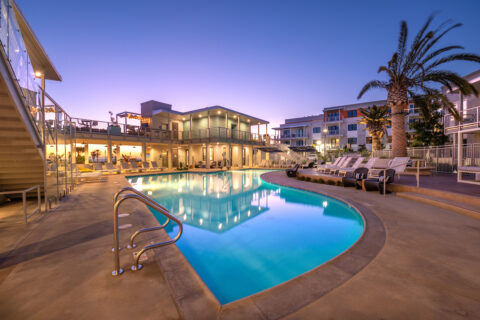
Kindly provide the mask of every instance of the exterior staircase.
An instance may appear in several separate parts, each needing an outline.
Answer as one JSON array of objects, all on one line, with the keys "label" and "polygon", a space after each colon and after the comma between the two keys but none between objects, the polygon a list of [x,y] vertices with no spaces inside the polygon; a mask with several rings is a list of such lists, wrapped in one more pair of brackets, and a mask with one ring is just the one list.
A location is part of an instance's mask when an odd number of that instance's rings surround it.
[{"label": "exterior staircase", "polygon": [[34,139],[39,137],[32,137],[32,133],[26,128],[32,123],[25,123],[16,104],[8,88],[4,78],[0,77],[0,191],[9,191],[26,189],[35,185],[40,185],[43,191],[44,183],[44,163],[41,152],[35,144]]}]

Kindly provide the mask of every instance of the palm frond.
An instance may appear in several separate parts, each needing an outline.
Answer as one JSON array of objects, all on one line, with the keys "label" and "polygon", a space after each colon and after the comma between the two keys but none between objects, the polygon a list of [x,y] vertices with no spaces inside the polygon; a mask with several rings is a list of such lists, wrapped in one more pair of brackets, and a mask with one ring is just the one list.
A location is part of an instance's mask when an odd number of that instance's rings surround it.
[{"label": "palm frond", "polygon": [[[473,94],[478,96],[478,92],[476,88],[466,80],[457,74],[453,72],[439,70],[441,71],[429,71],[425,76],[425,81],[430,81],[445,84],[446,80],[447,81],[453,84],[458,87],[458,88],[462,94],[467,95]],[[451,86],[449,86],[449,89],[452,90]]]},{"label": "palm frond", "polygon": [[432,69],[440,65],[448,62],[457,61],[468,61],[480,63],[480,56],[472,53],[459,53],[457,54],[452,54],[439,59],[433,62],[428,66],[425,68],[427,71]]},{"label": "palm frond", "polygon": [[424,58],[421,62],[421,64],[425,64],[426,63],[433,58],[441,54],[451,50],[460,49],[464,49],[464,47],[456,45],[451,45],[453,46],[448,46],[437,50],[431,53]]},{"label": "palm frond", "polygon": [[406,21],[401,21],[400,32],[398,42],[398,46],[397,51],[400,63],[399,62],[400,66],[404,59],[406,50],[406,46],[408,37],[408,27]]},{"label": "palm frond", "polygon": [[373,88],[380,88],[387,89],[388,85],[388,83],[384,81],[374,80],[373,80],[364,85],[364,86],[361,90],[357,98],[358,99],[359,99],[369,90]]}]

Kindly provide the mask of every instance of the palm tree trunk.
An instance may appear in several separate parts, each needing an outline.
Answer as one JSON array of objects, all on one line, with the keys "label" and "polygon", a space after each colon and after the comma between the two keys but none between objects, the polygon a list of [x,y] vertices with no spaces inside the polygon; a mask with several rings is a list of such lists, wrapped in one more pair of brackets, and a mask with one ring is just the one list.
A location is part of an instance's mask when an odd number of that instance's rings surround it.
[{"label": "palm tree trunk", "polygon": [[372,134],[372,152],[377,151],[381,149],[381,144],[379,134]]},{"label": "palm tree trunk", "polygon": [[401,89],[395,88],[391,88],[388,94],[387,103],[391,109],[392,135],[392,150],[391,157],[403,157],[407,156],[407,140],[405,126],[405,116],[404,111],[408,101],[407,91]]}]

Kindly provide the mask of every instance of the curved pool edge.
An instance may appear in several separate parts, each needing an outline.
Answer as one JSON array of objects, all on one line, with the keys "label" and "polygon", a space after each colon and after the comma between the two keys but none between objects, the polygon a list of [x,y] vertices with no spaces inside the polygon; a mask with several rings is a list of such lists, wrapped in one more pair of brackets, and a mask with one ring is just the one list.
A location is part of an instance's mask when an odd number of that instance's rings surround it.
[{"label": "curved pool edge", "polygon": [[[210,318],[214,313],[218,319],[236,318],[240,315],[245,318],[275,319],[292,313],[313,302],[343,284],[368,265],[377,255],[384,246],[386,236],[385,229],[381,221],[373,212],[354,201],[322,191],[317,191],[311,187],[317,184],[302,181],[300,186],[272,180],[266,175],[279,174],[279,170],[261,174],[261,179],[269,183],[324,195],[345,203],[354,208],[364,221],[364,229],[362,235],[349,248],[330,260],[294,278],[277,285],[241,299],[222,305],[194,269],[179,248],[175,245],[154,251],[154,262],[158,264],[163,275],[169,285],[172,294],[180,311],[186,319],[193,318],[205,319]],[[300,182],[294,178],[286,181]],[[152,213],[145,207],[146,212]],[[168,237],[163,229],[164,236]]]},{"label": "curved pool edge", "polygon": [[278,180],[269,178],[273,174],[278,174],[278,172],[268,172],[259,176],[263,181],[280,186],[292,188],[326,196],[348,204],[360,215],[364,222],[364,229],[361,236],[346,250],[324,263],[292,279],[244,298],[237,300],[221,306],[220,318],[229,318],[230,314],[237,313],[248,314],[249,317],[260,316],[269,319],[274,319],[288,315],[304,307],[343,284],[364,268],[374,259],[384,246],[386,238],[386,232],[382,221],[369,209],[354,201],[323,191],[315,190],[316,183],[302,182],[298,184],[283,183],[287,181],[298,181],[282,175],[283,179]]}]

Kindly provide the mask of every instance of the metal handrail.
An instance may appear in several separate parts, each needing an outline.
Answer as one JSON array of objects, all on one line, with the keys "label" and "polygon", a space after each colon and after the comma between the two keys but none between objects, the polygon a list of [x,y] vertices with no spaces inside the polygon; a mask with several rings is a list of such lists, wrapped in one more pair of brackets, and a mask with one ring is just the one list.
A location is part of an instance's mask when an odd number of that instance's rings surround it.
[{"label": "metal handrail", "polygon": [[[170,240],[149,245],[142,248],[134,257],[134,264],[131,268],[133,271],[142,269],[142,265],[138,263],[141,255],[149,250],[175,243],[179,239],[183,232],[183,225],[181,221],[169,213],[167,209],[156,202],[131,187],[127,187],[118,192],[114,197],[115,202],[114,207],[114,248],[113,246],[115,268],[112,272],[112,275],[116,276],[123,273],[123,269],[120,268],[119,249],[118,224],[118,209],[122,202],[129,199],[135,199],[156,210],[167,217],[167,222],[159,227],[141,229],[134,233],[131,238],[131,243],[136,235],[145,232],[162,229],[167,225],[170,219],[176,222],[179,227],[179,230],[176,236]],[[120,194],[126,191],[132,191],[136,194],[128,194],[121,199],[117,200]]]}]

